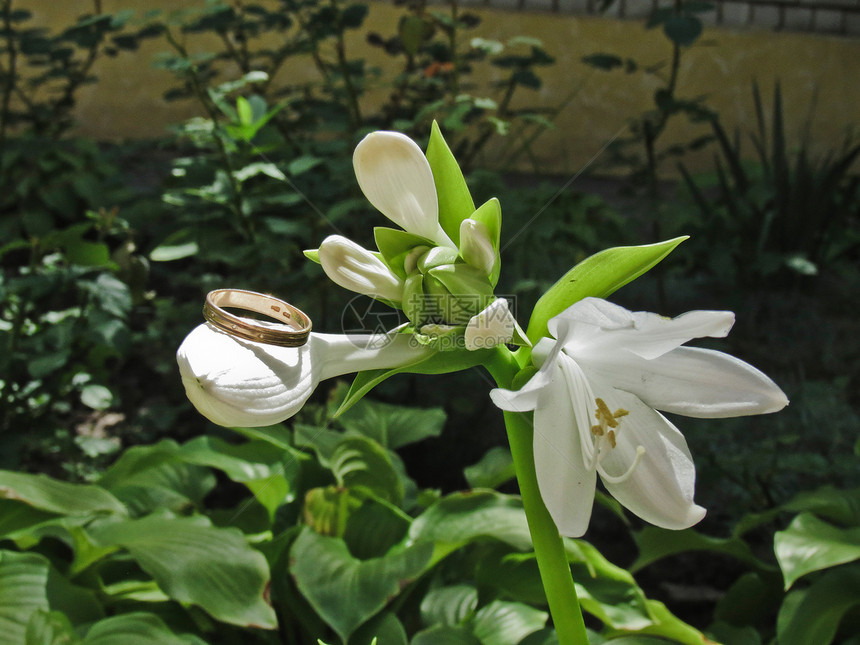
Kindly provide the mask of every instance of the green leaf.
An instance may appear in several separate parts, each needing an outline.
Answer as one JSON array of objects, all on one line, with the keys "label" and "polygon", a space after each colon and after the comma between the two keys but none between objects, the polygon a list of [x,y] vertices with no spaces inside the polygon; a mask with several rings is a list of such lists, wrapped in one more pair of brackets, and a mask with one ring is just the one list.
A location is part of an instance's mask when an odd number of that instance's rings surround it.
[{"label": "green leaf", "polygon": [[435,120],[431,128],[431,132],[426,155],[432,170],[437,193],[439,208],[439,220],[442,227],[455,244],[459,244],[459,230],[461,222],[468,217],[476,210],[467,185],[459,166],[444,138]]},{"label": "green leaf", "polygon": [[338,443],[331,458],[331,471],[340,486],[366,490],[379,497],[395,504],[402,503],[404,493],[403,484],[384,448],[374,441],[364,436],[346,436]]},{"label": "green leaf", "polygon": [[239,122],[244,126],[249,126],[253,124],[254,120],[253,111],[250,104],[246,98],[242,96],[238,96],[236,102],[236,111]]},{"label": "green leaf", "polygon": [[663,259],[679,244],[688,237],[679,237],[663,242],[644,246],[616,247],[602,251],[585,259],[574,267],[552,286],[537,302],[528,325],[527,336],[534,343],[547,334],[547,322],[576,302],[586,297],[604,298],[649,270]]},{"label": "green leaf", "polygon": [[186,635],[178,636],[169,629],[159,617],[153,614],[141,612],[131,612],[102,620],[90,627],[81,645],[207,645],[204,641],[193,635]]},{"label": "green leaf", "polygon": [[50,478],[45,475],[34,475],[0,470],[0,498],[19,500],[38,509],[64,515],[87,515],[93,513],[113,513],[121,515],[127,515],[126,507],[105,489],[94,485],[68,483]]},{"label": "green leaf", "polygon": [[502,495],[493,491],[477,491],[453,493],[436,502],[413,521],[408,534],[413,541],[425,540],[452,545],[461,545],[477,539],[495,539],[506,543],[518,550],[526,551],[531,549],[531,539],[521,501],[514,497]]},{"label": "green leaf", "polygon": [[548,618],[548,614],[524,604],[496,600],[478,610],[471,622],[473,631],[483,645],[516,645],[528,635],[543,628]]},{"label": "green leaf", "polygon": [[199,252],[199,248],[192,229],[182,229],[175,232],[170,235],[150,253],[150,260],[158,262],[169,262],[193,256]]},{"label": "green leaf", "polygon": [[165,514],[111,523],[105,522],[92,525],[86,530],[100,546],[120,546],[128,550],[144,571],[151,575],[171,598],[200,606],[218,620],[237,625],[274,629],[277,623],[274,612],[263,598],[269,581],[269,570],[263,555],[249,546],[238,529],[213,527],[206,517],[172,517]]},{"label": "green leaf", "polygon": [[795,590],[786,597],[777,619],[777,638],[780,645],[827,645],[832,642],[841,621],[846,612],[860,604],[860,567],[854,565],[839,568],[826,573],[819,578],[806,590]]},{"label": "green leaf", "polygon": [[481,642],[474,636],[470,630],[465,627],[441,625],[435,625],[427,629],[418,632],[411,641],[411,645],[481,645]]},{"label": "green leaf", "polygon": [[102,385],[94,384],[87,384],[81,391],[80,397],[81,403],[90,408],[96,410],[103,410],[107,409],[113,404],[114,400],[113,394],[110,389]]},{"label": "green leaf", "polygon": [[0,538],[8,536],[13,538],[19,534],[27,532],[28,530],[58,517],[58,514],[40,510],[24,502],[6,499],[0,499]]},{"label": "green leaf", "polygon": [[31,616],[26,627],[24,645],[69,645],[81,643],[68,618],[63,613],[55,611],[37,610]]},{"label": "green leaf", "polygon": [[45,558],[37,554],[0,551],[0,645],[20,645],[25,642],[27,626],[34,612],[49,609],[46,593],[49,565]]},{"label": "green leaf", "polygon": [[378,612],[410,582],[420,575],[429,563],[432,553],[432,544],[421,543],[384,557],[361,561],[350,554],[343,540],[319,535],[306,527],[299,535],[290,550],[291,572],[299,590],[313,608],[334,630],[344,642],[363,623]]},{"label": "green leaf", "polygon": [[803,513],[795,517],[786,530],[776,532],[774,539],[774,550],[785,580],[785,590],[789,589],[796,580],[809,573],[860,559],[860,528],[844,529],[838,528],[821,520],[809,513]]},{"label": "green leaf", "polygon": [[388,404],[374,401],[363,400],[337,418],[346,431],[372,438],[387,449],[396,450],[404,446],[431,437],[436,437],[441,434],[446,420],[446,414],[442,408],[431,408],[425,409]]},{"label": "green leaf", "polygon": [[640,554],[629,570],[634,573],[654,562],[665,557],[688,551],[712,551],[729,555],[761,572],[773,571],[774,567],[759,560],[752,552],[748,544],[739,538],[717,538],[703,535],[692,529],[673,531],[652,527],[646,527],[634,535]]},{"label": "green leaf", "polygon": [[455,626],[460,624],[472,616],[478,605],[478,593],[475,587],[463,584],[435,588],[430,590],[421,601],[420,609],[422,622],[428,625],[440,625]]},{"label": "green leaf", "polygon": [[464,469],[465,478],[471,488],[488,488],[493,489],[514,478],[516,474],[511,454],[508,448],[498,446],[492,448],[475,464]]}]

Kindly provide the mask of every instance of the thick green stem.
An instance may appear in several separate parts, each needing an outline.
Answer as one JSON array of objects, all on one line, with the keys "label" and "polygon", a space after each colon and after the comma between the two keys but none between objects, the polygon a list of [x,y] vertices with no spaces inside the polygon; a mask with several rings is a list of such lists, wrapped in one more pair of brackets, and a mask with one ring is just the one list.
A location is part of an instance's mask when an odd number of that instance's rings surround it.
[{"label": "thick green stem", "polygon": [[[523,413],[505,412],[504,417],[518,483],[541,577],[558,640],[560,645],[588,645],[589,642],[562,538],[540,495],[533,456],[533,428],[530,416]],[[506,349],[500,349],[495,358],[487,367],[499,386],[508,388],[519,367],[512,354]]]}]

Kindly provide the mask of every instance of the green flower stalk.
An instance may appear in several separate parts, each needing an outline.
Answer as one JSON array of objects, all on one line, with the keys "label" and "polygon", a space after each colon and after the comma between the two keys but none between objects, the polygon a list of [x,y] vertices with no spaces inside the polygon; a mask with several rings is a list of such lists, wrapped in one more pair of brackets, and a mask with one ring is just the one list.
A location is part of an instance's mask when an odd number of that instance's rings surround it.
[{"label": "green flower stalk", "polygon": [[494,198],[476,209],[459,167],[435,124],[426,156],[415,143],[400,133],[380,132],[368,135],[355,149],[354,164],[358,183],[370,202],[400,228],[374,228],[377,251],[368,250],[339,235],[325,239],[318,250],[305,251],[336,284],[403,310],[409,322],[388,334],[356,336],[313,334],[303,347],[276,347],[234,337],[205,323],[192,332],[178,350],[179,367],[189,398],[202,413],[220,425],[260,426],[280,422],[296,413],[321,379],[353,371],[359,372],[340,410],[348,408],[384,379],[397,372],[444,373],[482,364],[498,383],[491,400],[502,409],[524,507],[555,630],[561,645],[587,645],[588,641],[562,536],[579,537],[587,530],[598,477],[613,496],[634,514],[658,526],[679,530],[697,523],[706,512],[694,502],[695,467],[682,433],[657,410],[695,417],[723,417],[774,412],[788,404],[785,395],[768,377],[746,363],[721,352],[684,347],[693,338],[726,336],[735,318],[731,312],[697,311],[670,320],[647,312],[630,312],[603,299],[662,260],[683,238],[652,245],[609,249],[578,264],[543,295],[532,312],[527,334],[520,329],[505,300],[494,294],[500,271],[501,209]]}]

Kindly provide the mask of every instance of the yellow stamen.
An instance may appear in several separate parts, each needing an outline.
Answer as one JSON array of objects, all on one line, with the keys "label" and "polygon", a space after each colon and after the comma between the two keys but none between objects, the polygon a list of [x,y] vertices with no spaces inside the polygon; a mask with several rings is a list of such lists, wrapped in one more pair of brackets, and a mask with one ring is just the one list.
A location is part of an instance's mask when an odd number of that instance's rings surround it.
[{"label": "yellow stamen", "polygon": [[598,436],[598,437],[603,435],[604,433],[604,429],[599,425],[593,425],[590,429],[593,435]]},{"label": "yellow stamen", "polygon": [[616,448],[616,435],[614,430],[609,430],[607,434],[607,437],[612,448]]}]

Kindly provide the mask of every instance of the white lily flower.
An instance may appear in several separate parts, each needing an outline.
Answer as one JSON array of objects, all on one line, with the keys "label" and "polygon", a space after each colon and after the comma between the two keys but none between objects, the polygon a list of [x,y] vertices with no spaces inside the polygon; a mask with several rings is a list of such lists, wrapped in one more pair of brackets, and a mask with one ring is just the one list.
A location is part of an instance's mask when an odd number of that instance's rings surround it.
[{"label": "white lily flower", "polygon": [[466,327],[464,340],[466,349],[472,351],[480,349],[492,348],[498,345],[507,343],[512,340],[516,322],[509,309],[507,300],[503,298],[498,298],[483,310],[471,318]]},{"label": "white lily flower", "polygon": [[431,351],[410,342],[411,338],[403,334],[342,335],[311,333],[308,342],[300,347],[280,347],[236,338],[206,323],[198,326],[185,339],[177,351],[177,360],[187,396],[200,413],[218,425],[233,427],[259,427],[281,422],[299,411],[321,380],[363,370],[395,367],[415,362]]},{"label": "white lily flower", "polygon": [[460,224],[460,253],[465,262],[477,268],[487,275],[491,274],[496,260],[496,256],[487,226],[483,223],[467,217]]},{"label": "white lily flower", "polygon": [[354,169],[359,186],[369,201],[389,219],[408,232],[427,238],[439,245],[457,248],[439,224],[437,195],[432,170],[424,154],[415,142],[401,133],[380,130],[367,135],[356,147],[353,158]]},{"label": "white lily flower", "polygon": [[783,392],[762,372],[729,354],[705,349],[680,347],[695,337],[725,337],[735,320],[731,312],[695,311],[670,319],[646,312],[632,312],[601,299],[585,298],[549,321],[548,328],[553,338],[544,338],[536,345],[532,356],[543,362],[537,374],[519,391],[497,389],[490,393],[495,405],[508,411],[534,411],[534,458],[541,494],[562,535],[577,537],[585,532],[590,517],[597,473],[612,496],[638,516],[657,526],[673,529],[688,528],[702,519],[706,510],[694,503],[695,467],[683,436],[657,409],[686,416],[715,418],[775,412],[789,403]]},{"label": "white lily flower", "polygon": [[375,255],[349,239],[339,235],[333,235],[326,238],[319,247],[318,255],[320,263],[327,276],[338,285],[355,292],[373,297],[378,297],[394,302],[401,302],[404,282],[395,274]]}]

